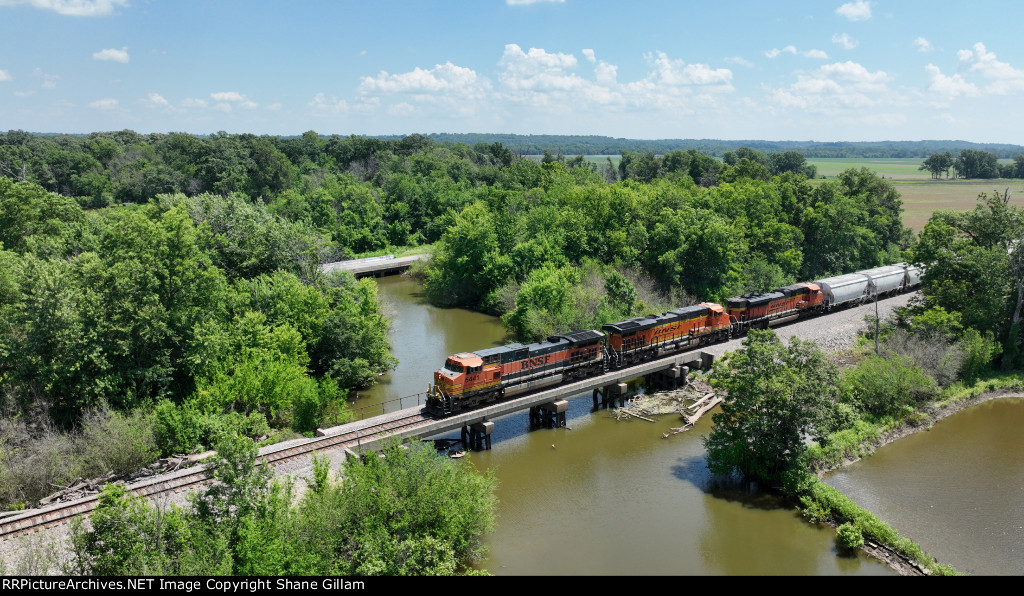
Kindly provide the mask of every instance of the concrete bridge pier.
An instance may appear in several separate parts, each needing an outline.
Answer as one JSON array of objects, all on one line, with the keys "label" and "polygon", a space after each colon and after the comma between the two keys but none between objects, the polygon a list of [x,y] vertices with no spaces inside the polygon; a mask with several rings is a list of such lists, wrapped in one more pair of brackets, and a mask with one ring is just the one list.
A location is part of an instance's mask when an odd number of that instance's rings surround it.
[{"label": "concrete bridge pier", "polygon": [[656,371],[645,376],[646,388],[648,391],[661,390],[672,390],[676,389],[681,385],[685,385],[690,368],[676,364],[662,371]]},{"label": "concrete bridge pier", "polygon": [[467,426],[463,425],[461,435],[462,443],[467,449],[479,451],[484,449],[490,450],[492,445],[491,438],[494,428],[494,423],[486,420]]},{"label": "concrete bridge pier", "polygon": [[556,428],[566,426],[566,414],[568,407],[568,400],[561,400],[553,402],[530,407],[530,424],[531,428],[537,428],[542,426],[546,428]]},{"label": "concrete bridge pier", "polygon": [[594,408],[595,410],[601,407],[615,406],[616,404],[620,407],[624,405],[625,400],[627,396],[627,384],[620,382],[600,388],[594,390],[593,394]]}]

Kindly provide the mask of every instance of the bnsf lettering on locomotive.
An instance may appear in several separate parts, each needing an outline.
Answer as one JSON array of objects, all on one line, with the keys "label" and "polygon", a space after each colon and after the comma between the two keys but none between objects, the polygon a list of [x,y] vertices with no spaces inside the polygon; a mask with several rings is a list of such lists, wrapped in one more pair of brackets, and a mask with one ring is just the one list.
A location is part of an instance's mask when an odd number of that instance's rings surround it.
[{"label": "bnsf lettering on locomotive", "polygon": [[528,359],[523,361],[521,368],[522,369],[541,367],[549,363],[550,355],[546,355]]}]

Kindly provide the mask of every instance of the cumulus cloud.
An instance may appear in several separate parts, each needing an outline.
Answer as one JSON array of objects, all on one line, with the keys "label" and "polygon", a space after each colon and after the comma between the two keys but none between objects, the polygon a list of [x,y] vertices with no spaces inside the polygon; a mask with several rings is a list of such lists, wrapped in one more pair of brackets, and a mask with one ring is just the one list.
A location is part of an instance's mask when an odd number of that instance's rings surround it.
[{"label": "cumulus cloud", "polygon": [[959,74],[948,76],[944,75],[937,66],[930,64],[925,67],[930,79],[929,90],[942,96],[948,98],[954,98],[961,95],[968,96],[976,96],[981,95],[976,85],[967,81]]},{"label": "cumulus cloud", "polygon": [[732,64],[736,64],[748,67],[753,67],[754,63],[739,56],[733,56],[724,58],[724,62]]},{"label": "cumulus cloud", "polygon": [[914,40],[914,44],[920,52],[929,52],[934,49],[931,43],[927,39],[922,37],[919,37]]},{"label": "cumulus cloud", "polygon": [[123,63],[128,63],[130,58],[126,47],[122,47],[120,50],[111,48],[112,49],[105,49],[92,54],[92,59],[112,61]]},{"label": "cumulus cloud", "polygon": [[117,100],[112,98],[103,98],[90,103],[89,106],[95,109],[106,110],[112,110],[117,108],[119,104]]},{"label": "cumulus cloud", "polygon": [[1006,95],[1024,92],[1024,71],[1014,68],[1009,64],[998,60],[995,53],[988,51],[983,43],[977,42],[971,50],[959,50],[958,55],[961,62],[969,66],[969,71],[978,73],[990,81],[985,87],[985,91],[1001,95]]},{"label": "cumulus cloud", "polygon": [[242,94],[232,91],[229,92],[219,92],[211,93],[211,98],[219,103],[214,106],[214,108],[225,112],[230,112],[235,105],[248,109],[258,108],[258,104],[248,99]]},{"label": "cumulus cloud", "polygon": [[128,6],[128,0],[0,0],[0,6],[11,6],[26,5],[45,10],[50,10],[63,15],[74,16],[101,16],[110,14],[119,6]]},{"label": "cumulus cloud", "polygon": [[771,59],[773,59],[784,53],[795,55],[801,55],[805,57],[817,59],[828,59],[827,53],[821,50],[815,49],[800,52],[792,45],[788,45],[781,49],[774,48],[765,52],[765,56]]},{"label": "cumulus cloud", "polygon": [[582,49],[582,53],[588,61],[592,63],[596,62],[596,58],[595,53],[593,49]]},{"label": "cumulus cloud", "polygon": [[203,108],[207,106],[207,102],[203,99],[199,98],[186,98],[181,101],[179,105],[184,108]]},{"label": "cumulus cloud", "polygon": [[832,42],[841,45],[843,48],[848,50],[856,48],[859,42],[846,33],[832,35]]},{"label": "cumulus cloud", "polygon": [[357,89],[362,94],[384,93],[443,94],[456,93],[471,97],[479,96],[483,83],[474,70],[447,62],[430,69],[415,68],[411,72],[392,74],[382,70],[376,77],[362,77]]},{"label": "cumulus cloud", "polygon": [[857,0],[854,2],[849,2],[842,5],[835,11],[837,14],[851,21],[860,21],[870,19],[872,15],[871,10],[870,3],[864,0]]},{"label": "cumulus cloud", "polygon": [[891,93],[887,86],[890,76],[884,71],[871,72],[861,65],[851,61],[845,61],[822,66],[812,73],[799,75],[797,81],[788,87],[770,90],[771,97],[780,105],[809,111],[832,112],[846,108],[854,108],[878,105],[888,100]]},{"label": "cumulus cloud", "polygon": [[145,101],[148,106],[156,108],[163,108],[169,106],[169,102],[159,94],[154,92],[152,92],[147,95],[147,97]]},{"label": "cumulus cloud", "polygon": [[10,75],[8,71],[1,69],[0,70],[0,82],[3,82],[12,80],[12,76]]},{"label": "cumulus cloud", "polygon": [[315,95],[313,99],[308,105],[318,112],[324,112],[345,113],[349,111],[349,107],[347,103],[344,99],[339,99],[333,96],[329,98],[321,92]]}]

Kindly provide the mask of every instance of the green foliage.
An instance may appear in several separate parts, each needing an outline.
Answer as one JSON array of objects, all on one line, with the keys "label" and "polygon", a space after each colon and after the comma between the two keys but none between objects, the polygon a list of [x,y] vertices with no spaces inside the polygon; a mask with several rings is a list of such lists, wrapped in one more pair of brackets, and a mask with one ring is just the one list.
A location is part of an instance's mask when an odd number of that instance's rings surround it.
[{"label": "green foliage", "polygon": [[143,497],[131,494],[123,484],[108,484],[100,493],[97,506],[89,518],[90,529],[86,530],[83,524],[76,524],[72,533],[78,574],[108,576],[147,576],[188,574],[187,556],[191,535],[185,513],[176,507],[163,510],[153,508]]},{"label": "green foliage", "polygon": [[864,538],[859,528],[854,524],[847,522],[842,524],[836,529],[837,541],[842,547],[852,550],[864,546]]},{"label": "green foliage", "polygon": [[81,422],[81,431],[77,438],[79,456],[84,464],[81,473],[87,477],[97,477],[112,472],[118,475],[134,473],[157,459],[158,451],[153,428],[154,416],[140,408],[126,413],[106,410],[92,411],[86,413]]},{"label": "green foliage", "polygon": [[780,482],[786,472],[799,468],[802,454],[807,450],[802,437],[816,433],[815,421],[836,401],[837,371],[814,344],[793,339],[789,346],[784,346],[774,332],[753,330],[743,342],[743,348],[716,362],[712,378],[712,385],[727,392],[729,398],[713,416],[714,428],[703,440],[708,466],[713,474],[736,473],[771,482]]},{"label": "green foliage", "polygon": [[209,448],[229,437],[243,437],[255,441],[262,439],[270,433],[270,428],[264,415],[255,411],[247,415],[237,412],[220,412],[204,413],[195,402],[190,401],[180,406],[165,400],[156,405],[154,415],[153,432],[156,444],[163,456],[194,452],[201,448]]},{"label": "green foliage", "polygon": [[875,415],[901,417],[911,412],[915,405],[937,395],[938,389],[934,379],[926,375],[907,358],[895,355],[882,358],[872,355],[861,361],[854,367],[846,371],[843,378],[847,396],[862,409]]}]

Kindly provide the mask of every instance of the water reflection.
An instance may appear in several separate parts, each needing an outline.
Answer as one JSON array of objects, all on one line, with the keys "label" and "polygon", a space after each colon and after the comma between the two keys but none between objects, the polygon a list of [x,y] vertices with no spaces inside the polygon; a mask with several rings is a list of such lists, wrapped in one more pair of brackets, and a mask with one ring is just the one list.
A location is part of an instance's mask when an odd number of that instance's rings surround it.
[{"label": "water reflection", "polygon": [[[491,451],[471,452],[459,461],[482,470],[493,470],[498,480],[497,530],[484,538],[491,554],[478,566],[497,575],[893,575],[885,565],[860,555],[852,560],[835,556],[833,530],[810,525],[751,485],[742,488],[710,481],[701,438],[711,427],[707,415],[692,430],[665,439],[661,434],[680,424],[678,417],[658,417],[654,423],[638,420],[617,422],[610,410],[592,411],[593,401],[589,393],[570,400],[565,428],[531,430],[527,411],[496,419]],[[422,391],[433,372],[448,354],[505,343],[504,331],[495,318],[466,311],[436,309],[425,304],[416,283],[404,278],[381,278],[378,283],[395,310],[394,347],[401,366],[368,395],[377,400]],[[630,391],[642,390],[633,382]]]},{"label": "water reflection", "polygon": [[951,564],[959,571],[975,574],[1024,575],[1024,432],[1024,399],[997,399],[977,405],[938,422],[928,432],[921,432],[880,448],[871,456],[829,476],[826,481],[908,537],[941,562]]}]

